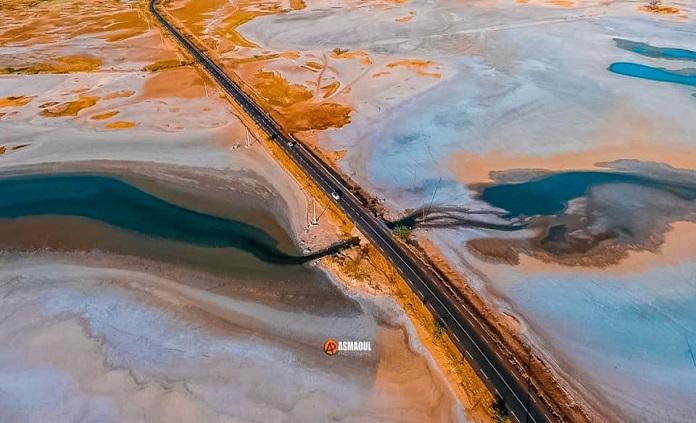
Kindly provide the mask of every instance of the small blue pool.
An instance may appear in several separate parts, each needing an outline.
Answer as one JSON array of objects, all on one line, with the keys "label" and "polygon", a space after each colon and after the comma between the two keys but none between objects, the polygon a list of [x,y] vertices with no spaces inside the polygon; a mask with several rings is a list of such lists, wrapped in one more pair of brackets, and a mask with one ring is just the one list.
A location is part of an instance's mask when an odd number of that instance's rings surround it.
[{"label": "small blue pool", "polygon": [[641,78],[650,80],[668,82],[685,85],[696,86],[696,68],[692,69],[685,69],[672,71],[662,68],[657,68],[639,64],[624,62],[617,62],[610,65],[608,69],[612,72],[617,74]]}]

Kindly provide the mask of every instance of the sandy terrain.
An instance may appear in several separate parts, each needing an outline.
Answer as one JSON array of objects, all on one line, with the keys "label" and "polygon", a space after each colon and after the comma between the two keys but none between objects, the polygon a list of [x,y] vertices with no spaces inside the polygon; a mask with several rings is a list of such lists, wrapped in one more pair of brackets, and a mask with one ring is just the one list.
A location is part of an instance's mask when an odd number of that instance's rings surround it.
[{"label": "sandy terrain", "polygon": [[[394,217],[429,203],[491,214],[488,221],[499,222],[486,203],[477,200],[472,185],[492,180],[491,176],[530,175],[537,171],[595,170],[606,168],[650,174],[648,163],[695,170],[693,87],[621,76],[607,70],[613,62],[628,62],[675,70],[693,68],[693,61],[650,57],[619,48],[615,39],[624,39],[667,48],[693,49],[690,27],[694,6],[684,2],[664,4],[665,11],[649,11],[634,2],[563,1],[432,3],[413,0],[406,2],[309,2],[301,10],[284,3],[240,3],[238,8],[210,1],[196,3],[206,10],[186,11],[187,1],[172,2],[171,14],[190,23],[193,32],[255,90],[302,139],[320,146],[342,171],[385,205]],[[586,359],[621,342],[637,350],[647,350],[649,325],[630,326],[632,316],[621,311],[622,298],[613,290],[601,290],[596,294],[609,304],[603,320],[564,312],[563,290],[550,283],[532,285],[529,278],[542,274],[549,280],[559,273],[573,276],[577,287],[610,284],[635,257],[650,257],[627,278],[646,281],[658,268],[662,279],[673,280],[690,297],[690,282],[682,267],[693,258],[692,248],[677,259],[660,254],[689,227],[677,222],[693,220],[692,203],[680,203],[681,216],[672,215],[670,199],[650,192],[615,186],[597,193],[612,214],[596,209],[597,226],[633,217],[629,226],[647,243],[634,243],[613,260],[606,260],[601,241],[593,257],[558,271],[557,264],[535,264],[529,277],[526,267],[531,260],[522,253],[519,266],[491,265],[467,254],[467,240],[486,238],[517,239],[535,235],[531,232],[510,234],[477,226],[429,230],[427,236],[490,304],[518,319],[523,333],[571,390],[605,392],[618,385],[626,395],[606,395],[606,417],[616,412],[629,421],[681,421],[693,411],[688,401],[665,403],[663,391],[678,397],[689,395],[688,380],[671,370],[674,365],[689,372],[689,362],[655,351],[650,368],[657,378],[676,379],[668,386],[643,380],[634,395],[643,399],[646,406],[625,399],[643,369],[634,355],[617,354],[604,360],[619,363],[627,370],[611,375],[585,369]],[[351,108],[349,123],[340,112],[339,124],[307,125],[294,111],[323,104],[327,101]],[[633,338],[603,337],[604,344],[591,342],[591,329],[600,331],[607,318],[632,329]],[[576,319],[593,325],[573,342],[560,342],[564,327],[549,322]],[[654,319],[678,306],[671,304],[657,309],[639,308]],[[524,305],[529,285],[538,299],[534,310]],[[660,284],[642,283],[646,299]],[[576,369],[582,369],[584,376],[571,376]],[[641,210],[634,217],[630,203]],[[687,322],[685,331],[695,331]]]},{"label": "sandy terrain", "polygon": [[[386,298],[358,297],[362,314],[352,319],[328,310],[316,315],[229,294],[235,290],[203,290],[177,283],[184,273],[174,271],[157,276],[162,267],[140,267],[104,255],[98,260],[85,253],[67,257],[39,253],[21,257],[5,254],[0,284],[3,300],[0,322],[0,412],[8,422],[33,421],[351,421],[466,421],[461,407],[428,352],[419,343],[415,330],[396,303]],[[251,134],[251,148],[245,148],[248,132],[227,102],[148,20],[142,3],[106,1],[73,2],[54,0],[38,3],[20,0],[0,5],[0,59],[5,67],[0,76],[0,169],[7,172],[75,170],[147,175],[156,191],[158,178],[175,181],[205,199],[201,192],[224,196],[254,185],[284,228],[303,249],[314,249],[337,240],[335,225],[326,214],[316,226],[308,226],[312,203],[304,188],[292,179]],[[378,350],[372,356],[359,358],[327,357],[320,347],[325,339],[338,333],[369,336]],[[328,101],[296,112],[310,122],[345,105],[328,100],[342,90],[335,85],[317,92]],[[271,76],[270,90],[278,88]]]},{"label": "sandy terrain", "polygon": [[[6,421],[127,421],[237,421],[300,422],[310,420],[359,421],[451,421],[458,418],[441,379],[433,378],[427,359],[410,351],[402,317],[394,302],[386,301],[379,307],[366,300],[360,315],[344,318],[290,312],[190,288],[147,272],[77,265],[54,256],[48,265],[40,255],[21,259],[7,257],[0,280],[3,292],[3,308],[0,336],[3,340],[0,385],[0,404]],[[325,338],[344,333],[371,338],[379,348],[375,355],[329,359],[319,347]]]}]

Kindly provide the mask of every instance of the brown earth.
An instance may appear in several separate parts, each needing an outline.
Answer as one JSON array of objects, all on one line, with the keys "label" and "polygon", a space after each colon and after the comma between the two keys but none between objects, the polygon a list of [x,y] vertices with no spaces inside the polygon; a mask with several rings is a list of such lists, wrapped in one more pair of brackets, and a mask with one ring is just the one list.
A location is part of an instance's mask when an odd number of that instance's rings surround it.
[{"label": "brown earth", "polygon": [[[696,237],[696,223],[680,221],[670,223],[671,229],[663,237],[657,248],[640,250],[636,249],[627,249],[622,260],[608,267],[600,266],[603,273],[621,275],[641,273],[651,268],[668,265],[673,265],[693,257],[693,241]],[[524,268],[526,273],[557,271],[567,270],[567,264],[550,262],[527,254],[520,254],[518,258],[520,266]],[[573,268],[573,273],[596,272],[598,266],[586,266]]]}]

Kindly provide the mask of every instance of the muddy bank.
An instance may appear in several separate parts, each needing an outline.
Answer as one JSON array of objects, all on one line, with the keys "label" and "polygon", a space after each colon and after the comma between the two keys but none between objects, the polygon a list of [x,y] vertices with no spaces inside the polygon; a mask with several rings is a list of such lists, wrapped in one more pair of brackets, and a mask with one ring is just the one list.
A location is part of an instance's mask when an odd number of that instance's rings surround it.
[{"label": "muddy bank", "polygon": [[[478,199],[503,210],[498,218],[508,222],[525,222],[520,228],[528,235],[473,239],[467,242],[470,250],[483,259],[518,265],[520,253],[542,260],[561,263],[566,265],[607,266],[616,264],[628,256],[629,251],[657,251],[664,241],[664,235],[674,222],[696,220],[696,186],[693,182],[696,172],[637,163],[633,163],[634,168],[608,172],[565,172],[549,173],[539,176],[535,171],[528,180],[523,170],[499,173],[500,182],[478,186]],[[515,225],[507,226],[514,231]]]},{"label": "muddy bank", "polygon": [[[58,175],[53,174],[40,190],[23,189],[19,196],[4,196],[0,261],[0,290],[4,291],[0,330],[2,341],[0,368],[13,378],[0,377],[0,407],[11,422],[31,419],[73,422],[79,410],[102,419],[139,422],[143,415],[170,421],[231,421],[238,419],[272,421],[385,421],[455,421],[464,419],[460,407],[443,379],[423,355],[400,310],[391,300],[352,296],[315,267],[267,263],[242,250],[159,236],[142,225],[126,227],[83,216],[90,204],[82,204],[80,216],[36,213],[23,219],[12,213],[18,206],[83,202],[101,187],[71,186],[72,197],[62,198],[65,189],[48,188]],[[175,178],[149,179],[132,171],[122,178],[149,196],[157,194],[181,207],[191,204],[201,216],[223,208],[228,216],[239,210],[240,221],[270,229],[265,236],[278,230],[290,250],[296,249],[291,234],[273,216],[284,208],[274,204],[278,197],[270,195],[265,213],[254,213],[254,203],[246,204],[234,192],[221,196],[218,186],[205,184],[180,167],[177,174],[190,176],[182,183]],[[327,338],[371,341],[374,350],[370,354],[328,357],[321,348]],[[194,221],[158,219],[159,212],[151,210],[149,224],[179,231],[201,230]],[[48,383],[55,388],[49,397],[38,387]],[[42,176],[26,175],[19,181],[35,181]],[[116,213],[125,211],[114,205],[103,209]],[[19,201],[33,192],[35,198],[30,203]],[[109,201],[125,200],[121,195],[108,195]],[[52,401],[56,395],[70,400]],[[132,413],[134,403],[141,412]],[[34,392],[31,396],[18,385]],[[167,175],[165,166],[157,169]]]}]

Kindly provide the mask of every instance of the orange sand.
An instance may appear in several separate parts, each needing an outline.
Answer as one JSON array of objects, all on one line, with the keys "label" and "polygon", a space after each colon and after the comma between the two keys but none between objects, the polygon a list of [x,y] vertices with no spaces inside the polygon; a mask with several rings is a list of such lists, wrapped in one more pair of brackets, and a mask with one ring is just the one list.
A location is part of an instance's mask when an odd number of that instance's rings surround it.
[{"label": "orange sand", "polygon": [[572,1],[564,0],[547,0],[546,3],[552,4],[557,6],[566,7],[572,7],[576,4]]},{"label": "orange sand", "polygon": [[131,91],[123,90],[110,94],[109,94],[103,97],[103,100],[109,100],[119,98],[126,98],[130,97],[135,94],[135,91]]},{"label": "orange sand", "polygon": [[81,56],[68,56],[58,58],[49,63],[38,63],[15,67],[9,67],[2,69],[1,73],[10,74],[62,74],[76,72],[89,72],[97,70],[101,65],[101,60],[93,57]]},{"label": "orange sand", "polygon": [[79,99],[74,101],[62,103],[58,105],[49,108],[43,109],[40,113],[41,116],[50,117],[56,117],[77,116],[81,110],[92,107],[96,104],[100,97],[91,97],[83,95],[80,95]]},{"label": "orange sand", "polygon": [[169,59],[165,60],[158,61],[152,64],[144,66],[142,69],[143,71],[154,72],[160,71],[166,69],[175,68],[183,66],[188,64],[178,59]]},{"label": "orange sand", "polygon": [[264,99],[274,106],[286,107],[298,103],[310,100],[313,96],[312,92],[306,89],[303,85],[297,84],[290,84],[288,80],[284,78],[277,72],[271,72],[259,71],[255,76],[254,87],[261,95]]},{"label": "orange sand", "polygon": [[441,74],[433,72],[425,72],[425,68],[426,69],[434,65],[436,69],[440,69],[439,65],[435,62],[424,60],[402,60],[394,62],[388,64],[387,67],[391,68],[398,67],[404,67],[410,70],[415,70],[418,75],[423,76],[429,76],[437,79],[441,78]]},{"label": "orange sand", "polygon": [[11,97],[1,98],[0,101],[0,108],[13,107],[20,107],[25,105],[31,102],[36,96],[9,96]]},{"label": "orange sand", "polygon": [[647,12],[655,14],[666,15],[679,14],[681,10],[675,7],[661,6],[655,8],[648,6],[642,6],[637,9],[640,11]]},{"label": "orange sand", "polygon": [[112,123],[105,126],[106,129],[126,129],[131,128],[136,126],[137,124],[132,122],[126,121],[118,121]]},{"label": "orange sand", "polygon": [[415,12],[411,11],[410,13],[409,11],[409,15],[401,18],[396,19],[395,21],[399,23],[409,22],[410,21],[414,18],[415,14]]},{"label": "orange sand", "polygon": [[290,0],[290,7],[294,10],[301,10],[305,8],[306,6],[305,2],[302,0]]},{"label": "orange sand", "polygon": [[115,115],[119,114],[119,111],[111,111],[106,113],[95,115],[90,118],[92,120],[105,120],[115,116]]},{"label": "orange sand", "polygon": [[[146,80],[138,99],[145,99],[175,97],[182,98],[197,98],[205,96],[205,89],[203,80],[195,70],[189,67],[173,68],[163,70],[154,74]],[[208,89],[212,91],[213,87],[208,85]],[[172,89],[175,84],[176,89]]]},{"label": "orange sand", "polygon": [[[206,37],[215,37],[216,43],[216,48],[222,51],[229,51],[236,47],[254,48],[258,46],[242,37],[236,30],[239,26],[260,16],[284,13],[288,10],[282,8],[280,3],[262,3],[252,0],[239,0],[233,5],[223,0],[205,0],[203,1],[194,1],[178,2],[174,6],[166,8],[172,15],[183,22],[187,28],[197,35],[202,36],[206,28],[208,18],[219,12],[226,12],[224,16]],[[295,3],[295,7],[300,7],[300,1]]]},{"label": "orange sand", "polygon": [[331,57],[337,59],[349,59],[353,60],[356,59],[360,59],[361,62],[366,65],[370,65],[373,63],[368,54],[361,51],[357,51],[339,52],[335,50],[331,52]]},{"label": "orange sand", "polygon": [[307,62],[304,66],[312,70],[318,71],[324,67],[322,64],[315,62]]},{"label": "orange sand", "polygon": [[321,90],[325,91],[323,98],[327,98],[334,94],[338,89],[340,87],[340,83],[337,81],[335,81],[330,84],[324,86],[320,88]]}]

